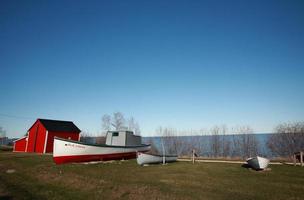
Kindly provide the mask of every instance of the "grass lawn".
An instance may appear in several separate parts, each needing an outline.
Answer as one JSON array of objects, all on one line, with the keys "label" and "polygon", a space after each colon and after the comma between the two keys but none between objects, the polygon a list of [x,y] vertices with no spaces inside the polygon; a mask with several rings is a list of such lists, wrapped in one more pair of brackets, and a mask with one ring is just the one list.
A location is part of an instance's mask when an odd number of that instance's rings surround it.
[{"label": "grass lawn", "polygon": [[[244,168],[239,164],[211,163],[197,163],[193,165],[189,162],[178,162],[163,166],[161,165],[156,165],[145,167],[138,166],[134,160],[94,164],[87,165],[83,164],[54,165],[51,155],[40,155],[6,152],[0,151],[0,199],[112,199],[232,199],[277,199],[275,200],[284,199],[304,199],[304,167],[297,167],[282,165],[271,165],[272,170],[265,172],[258,172]],[[12,173],[6,173],[12,169],[16,171]]]}]

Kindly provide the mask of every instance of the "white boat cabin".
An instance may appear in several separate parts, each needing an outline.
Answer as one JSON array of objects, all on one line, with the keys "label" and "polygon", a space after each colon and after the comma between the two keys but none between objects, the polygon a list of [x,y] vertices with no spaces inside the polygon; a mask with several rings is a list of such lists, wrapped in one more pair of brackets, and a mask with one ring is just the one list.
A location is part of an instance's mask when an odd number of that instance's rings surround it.
[{"label": "white boat cabin", "polygon": [[141,145],[141,136],[137,136],[131,131],[108,131],[106,137],[106,145],[119,146],[136,146]]}]

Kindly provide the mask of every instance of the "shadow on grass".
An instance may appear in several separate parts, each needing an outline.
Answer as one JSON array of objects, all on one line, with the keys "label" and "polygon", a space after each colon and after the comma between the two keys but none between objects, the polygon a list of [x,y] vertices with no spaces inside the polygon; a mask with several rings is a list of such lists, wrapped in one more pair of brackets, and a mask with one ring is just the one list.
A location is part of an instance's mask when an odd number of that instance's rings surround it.
[{"label": "shadow on grass", "polygon": [[246,162],[246,164],[242,164],[242,167],[247,169],[251,169],[250,164],[249,166]]},{"label": "shadow on grass", "polygon": [[11,200],[14,198],[12,196],[6,195],[0,195],[0,199],[3,200]]}]

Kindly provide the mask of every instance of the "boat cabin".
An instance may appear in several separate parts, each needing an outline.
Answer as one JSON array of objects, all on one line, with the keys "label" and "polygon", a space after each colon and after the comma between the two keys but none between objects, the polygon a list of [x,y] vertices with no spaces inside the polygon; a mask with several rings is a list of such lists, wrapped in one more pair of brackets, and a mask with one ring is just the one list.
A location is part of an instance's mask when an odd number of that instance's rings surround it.
[{"label": "boat cabin", "polygon": [[108,131],[106,137],[106,145],[119,146],[136,146],[141,145],[141,136],[133,135],[135,134],[131,131]]}]

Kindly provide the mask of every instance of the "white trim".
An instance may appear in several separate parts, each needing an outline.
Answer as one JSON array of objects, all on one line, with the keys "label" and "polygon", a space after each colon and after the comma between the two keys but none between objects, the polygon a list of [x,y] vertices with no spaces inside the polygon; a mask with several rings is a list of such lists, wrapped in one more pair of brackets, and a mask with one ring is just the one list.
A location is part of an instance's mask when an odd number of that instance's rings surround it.
[{"label": "white trim", "polygon": [[79,134],[78,141],[80,141],[80,132]]},{"label": "white trim", "polygon": [[13,141],[14,143],[27,137],[28,136],[24,136],[24,137],[17,139]]},{"label": "white trim", "polygon": [[26,147],[25,152],[28,152],[28,145],[30,133],[28,130],[27,134]]},{"label": "white trim", "polygon": [[44,147],[43,153],[46,153],[46,149],[48,136],[48,130],[46,130],[45,138]]},{"label": "white trim", "polygon": [[16,144],[14,140],[14,143],[13,152],[15,152],[15,146]]}]

